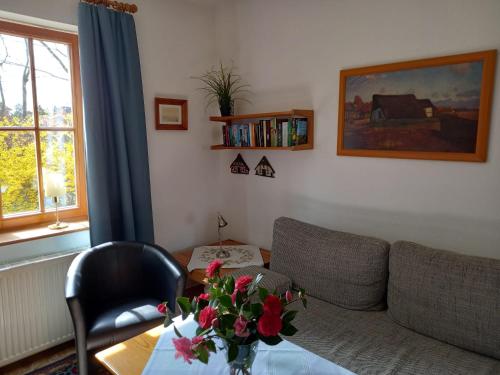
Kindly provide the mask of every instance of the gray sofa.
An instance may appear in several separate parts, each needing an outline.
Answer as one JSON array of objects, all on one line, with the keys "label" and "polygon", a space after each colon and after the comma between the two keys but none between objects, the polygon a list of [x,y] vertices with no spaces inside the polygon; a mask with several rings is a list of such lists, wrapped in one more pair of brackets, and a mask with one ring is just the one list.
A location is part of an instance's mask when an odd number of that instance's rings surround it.
[{"label": "gray sofa", "polygon": [[447,251],[434,249],[403,241],[391,245],[383,240],[325,229],[288,218],[280,218],[275,221],[270,271],[254,267],[240,270],[239,274],[266,272],[263,281],[267,287],[278,287],[278,291],[285,291],[289,286],[305,288],[308,295],[308,309],[295,306],[299,312],[294,323],[300,331],[289,340],[358,374],[465,374],[500,374],[500,260],[467,256]]}]

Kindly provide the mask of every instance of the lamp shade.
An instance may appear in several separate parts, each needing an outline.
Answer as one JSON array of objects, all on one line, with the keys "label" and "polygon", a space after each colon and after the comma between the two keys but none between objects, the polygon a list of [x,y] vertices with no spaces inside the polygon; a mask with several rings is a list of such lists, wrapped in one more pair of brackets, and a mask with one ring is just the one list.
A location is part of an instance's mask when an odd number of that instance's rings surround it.
[{"label": "lamp shade", "polygon": [[66,194],[66,189],[65,184],[64,177],[61,173],[48,172],[44,177],[44,185],[45,195],[49,197],[58,197],[62,196]]}]

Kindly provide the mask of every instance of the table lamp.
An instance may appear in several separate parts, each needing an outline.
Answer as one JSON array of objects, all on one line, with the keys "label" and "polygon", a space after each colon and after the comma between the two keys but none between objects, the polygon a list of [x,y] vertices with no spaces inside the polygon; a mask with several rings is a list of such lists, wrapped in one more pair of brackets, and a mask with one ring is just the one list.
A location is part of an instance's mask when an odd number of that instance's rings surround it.
[{"label": "table lamp", "polygon": [[223,259],[225,258],[229,258],[231,255],[229,251],[222,248],[222,244],[221,229],[227,226],[229,224],[219,212],[217,217],[218,223],[218,231],[219,249],[216,253],[216,257],[219,258]]},{"label": "table lamp", "polygon": [[55,204],[56,212],[56,222],[48,226],[50,229],[57,230],[62,229],[68,227],[68,223],[60,222],[58,212],[59,201],[59,197],[64,196],[66,193],[64,178],[63,174],[51,172],[45,176],[45,186],[44,188],[45,192],[45,196],[52,198]]}]

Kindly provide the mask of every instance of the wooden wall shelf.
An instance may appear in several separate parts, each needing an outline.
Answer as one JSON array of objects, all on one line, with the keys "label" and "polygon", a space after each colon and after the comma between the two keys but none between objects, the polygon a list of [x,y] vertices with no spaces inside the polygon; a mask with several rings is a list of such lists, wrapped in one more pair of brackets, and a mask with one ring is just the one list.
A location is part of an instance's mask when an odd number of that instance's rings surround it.
[{"label": "wooden wall shelf", "polygon": [[212,150],[229,150],[233,149],[256,150],[278,150],[299,151],[313,149],[314,147],[314,110],[309,110],[293,109],[288,111],[248,114],[229,116],[212,116],[208,119],[213,122],[225,123],[227,125],[248,123],[251,120],[259,121],[261,120],[293,118],[307,118],[307,143],[294,146],[273,147],[237,146],[227,146],[223,144],[215,145],[210,146]]}]

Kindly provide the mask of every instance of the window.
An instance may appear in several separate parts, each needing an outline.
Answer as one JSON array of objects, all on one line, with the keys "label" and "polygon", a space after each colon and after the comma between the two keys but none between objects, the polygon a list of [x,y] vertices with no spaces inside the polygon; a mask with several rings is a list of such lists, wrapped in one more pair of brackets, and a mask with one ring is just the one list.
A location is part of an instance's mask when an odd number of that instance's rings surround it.
[{"label": "window", "polygon": [[45,196],[44,187],[49,175],[58,174],[64,182],[66,193],[59,198],[60,218],[82,217],[87,215],[83,152],[82,108],[79,75],[79,64],[77,36],[72,34],[0,21],[0,229],[11,228],[54,220],[55,205],[52,197]]}]

